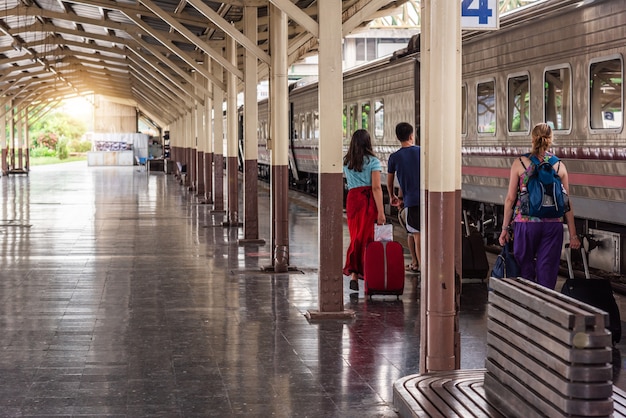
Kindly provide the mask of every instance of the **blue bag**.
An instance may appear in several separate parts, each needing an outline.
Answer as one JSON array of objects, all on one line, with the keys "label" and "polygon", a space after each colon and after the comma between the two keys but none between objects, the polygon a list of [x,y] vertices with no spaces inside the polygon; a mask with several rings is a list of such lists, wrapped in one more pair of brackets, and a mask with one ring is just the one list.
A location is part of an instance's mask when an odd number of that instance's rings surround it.
[{"label": "blue bag", "polygon": [[515,278],[520,276],[520,268],[514,257],[512,249],[512,242],[508,241],[502,248],[500,255],[498,255],[491,273],[491,277],[500,279],[505,278]]},{"label": "blue bag", "polygon": [[525,154],[533,164],[533,169],[527,184],[522,187],[519,195],[521,214],[541,218],[558,218],[563,216],[569,209],[569,199],[559,176],[553,165],[560,161],[556,156],[552,156],[546,161],[540,161],[535,155]]}]

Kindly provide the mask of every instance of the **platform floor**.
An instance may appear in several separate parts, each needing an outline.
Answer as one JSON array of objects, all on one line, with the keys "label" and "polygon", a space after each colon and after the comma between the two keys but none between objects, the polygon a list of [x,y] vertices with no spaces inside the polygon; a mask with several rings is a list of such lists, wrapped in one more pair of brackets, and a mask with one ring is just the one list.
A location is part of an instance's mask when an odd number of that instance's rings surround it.
[{"label": "platform floor", "polygon": [[[405,293],[399,301],[392,297],[353,298],[344,277],[345,307],[356,311],[356,319],[309,323],[303,314],[317,308],[317,213],[309,198],[290,198],[290,264],[298,269],[288,274],[268,274],[260,269],[270,263],[269,245],[238,246],[241,229],[222,227],[223,213],[212,213],[210,205],[202,205],[170,175],[145,171],[137,167],[87,167],[86,162],[32,168],[28,176],[0,177],[0,416],[228,417],[394,417],[393,384],[399,378],[419,372],[419,278],[407,274]],[[487,289],[481,284],[464,285],[461,304],[461,365],[465,370],[484,367]],[[269,239],[269,195],[262,186],[259,193],[260,237]],[[623,341],[616,352],[615,384],[626,390],[625,366],[619,355],[626,347]],[[345,228],[344,243],[349,239]]]}]

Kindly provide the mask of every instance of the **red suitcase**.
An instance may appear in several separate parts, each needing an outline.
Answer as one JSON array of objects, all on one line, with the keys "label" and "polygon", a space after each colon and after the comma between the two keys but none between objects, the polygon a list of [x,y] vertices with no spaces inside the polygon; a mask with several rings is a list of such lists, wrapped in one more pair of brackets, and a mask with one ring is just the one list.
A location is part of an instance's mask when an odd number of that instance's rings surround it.
[{"label": "red suitcase", "polygon": [[398,296],[403,294],[404,286],[404,260],[403,247],[399,242],[393,241],[382,242],[380,241],[373,241],[367,245],[365,252],[364,267],[364,286],[365,295],[371,296],[375,294],[388,295],[394,295]]}]

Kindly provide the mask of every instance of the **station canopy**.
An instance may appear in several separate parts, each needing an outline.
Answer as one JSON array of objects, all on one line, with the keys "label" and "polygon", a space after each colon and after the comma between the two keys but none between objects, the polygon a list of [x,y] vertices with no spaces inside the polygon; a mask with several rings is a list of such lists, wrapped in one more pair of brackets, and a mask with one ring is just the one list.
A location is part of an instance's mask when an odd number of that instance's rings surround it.
[{"label": "station canopy", "polygon": [[[21,107],[47,103],[78,95],[98,94],[135,106],[147,114],[158,114],[161,121],[168,124],[187,112],[195,101],[202,101],[204,96],[194,89],[206,79],[217,82],[205,63],[207,55],[226,70],[237,74],[241,83],[244,46],[259,58],[259,80],[268,79],[269,17],[270,1],[254,0],[229,0],[218,2],[203,0],[3,0],[3,9],[0,13],[0,99],[5,107]],[[272,4],[285,12],[288,18],[288,59],[290,65],[318,51],[316,29],[318,3],[314,0],[271,0]],[[342,0],[342,31],[344,36],[368,24],[371,20],[394,13],[406,0]],[[244,34],[244,10],[249,6],[257,9],[257,43],[251,42]],[[223,54],[227,37],[235,38],[238,51],[238,66],[231,65]]]}]

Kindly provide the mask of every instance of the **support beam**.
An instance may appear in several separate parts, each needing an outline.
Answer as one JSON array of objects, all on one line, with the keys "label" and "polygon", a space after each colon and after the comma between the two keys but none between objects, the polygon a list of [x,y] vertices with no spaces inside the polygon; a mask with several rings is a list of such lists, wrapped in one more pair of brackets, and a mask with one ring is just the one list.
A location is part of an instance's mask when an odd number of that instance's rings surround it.
[{"label": "support beam", "polygon": [[[271,4],[272,4],[279,8],[291,18],[300,25],[314,37],[318,38],[319,32],[319,27],[317,22],[307,15],[304,11],[289,0],[269,0]],[[341,8],[338,15],[341,16]],[[193,2],[198,0],[189,0]]]},{"label": "support beam", "polygon": [[[213,165],[214,156],[213,152],[214,148],[213,129],[213,103],[212,84],[209,80],[205,79],[204,82],[207,92],[205,98],[206,107],[205,105],[206,135],[205,140],[204,165],[205,169],[204,173],[205,183],[205,198],[204,202],[211,204],[213,203],[213,183],[214,185],[213,174],[214,170]],[[212,59],[206,55],[204,64],[205,68],[210,71]]]},{"label": "support beam", "polygon": [[343,130],[342,126],[343,100],[323,100],[329,97],[343,97],[342,63],[341,56],[341,4],[333,0],[319,0],[320,25],[326,29],[320,32],[319,43],[319,80],[318,103],[320,121],[319,160],[319,174],[318,219],[323,221],[318,222],[319,239],[318,244],[319,264],[319,312],[309,311],[308,315],[311,319],[322,318],[350,317],[355,315],[353,311],[344,311],[343,294],[342,262],[344,253],[343,246],[343,212],[342,199],[337,197],[343,190],[342,157],[343,152],[342,145]]},{"label": "support beam", "polygon": [[460,365],[460,337],[458,325],[458,308],[460,285],[455,278],[455,267],[460,268],[458,253],[460,246],[461,151],[461,103],[460,90],[449,86],[461,86],[461,36],[460,13],[450,13],[451,9],[458,11],[458,0],[423,0],[422,4],[421,69],[421,119],[425,123],[421,126],[422,174],[423,189],[422,210],[422,259],[421,308],[421,322],[420,373],[453,370]]},{"label": "support beam", "polygon": [[[227,136],[226,163],[227,167],[228,207],[225,226],[239,227],[239,223],[238,163],[237,156],[238,152],[237,105],[237,79],[235,75],[231,73],[227,73],[227,103],[226,110],[227,130],[226,134]],[[227,37],[226,42],[226,57],[228,61],[236,65],[237,61],[235,40],[231,37]]]},{"label": "support beam", "polygon": [[[228,22],[210,7],[200,0],[187,0],[187,2],[195,8],[208,19],[220,28],[229,36],[233,38],[247,50],[256,56],[260,60],[269,64],[270,58],[268,54],[260,48],[258,47],[256,42],[243,35],[229,22]],[[243,78],[238,73],[238,78]]]},{"label": "support beam", "polygon": [[[258,82],[257,76],[258,66],[257,58],[247,49],[244,53],[244,106],[245,112],[243,116],[244,120],[244,167],[243,171],[244,177],[244,237],[238,243],[255,243],[262,244],[266,242],[259,239],[258,198],[258,138],[257,134],[258,120],[257,88]],[[258,9],[247,5],[244,9],[244,34],[251,40],[256,43],[257,33]]]},{"label": "support beam", "polygon": [[[223,90],[214,85],[213,95],[214,99],[213,103],[214,149],[214,212],[224,212],[224,123],[223,110],[224,94]],[[223,68],[216,62],[212,61],[212,66],[213,78],[218,79],[223,85]]]},{"label": "support beam", "polygon": [[270,46],[272,52],[271,77],[270,85],[272,101],[271,105],[270,122],[272,134],[271,165],[271,203],[274,223],[273,267],[275,272],[287,272],[289,265],[288,194],[288,151],[289,143],[288,139],[289,131],[288,124],[289,120],[288,99],[287,30],[287,17],[285,13],[270,3],[269,7],[271,39]]}]

